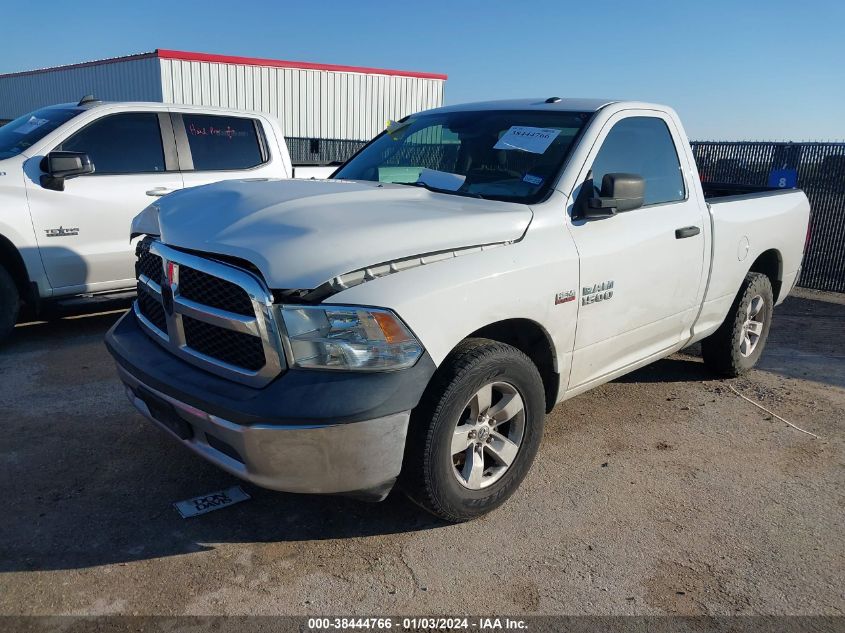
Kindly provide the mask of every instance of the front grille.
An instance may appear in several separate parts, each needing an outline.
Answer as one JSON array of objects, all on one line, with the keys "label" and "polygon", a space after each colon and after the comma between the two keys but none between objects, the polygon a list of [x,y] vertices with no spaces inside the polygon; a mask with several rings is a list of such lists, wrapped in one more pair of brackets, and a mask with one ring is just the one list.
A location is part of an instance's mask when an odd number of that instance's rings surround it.
[{"label": "front grille", "polygon": [[257,370],[264,366],[265,360],[261,339],[251,335],[224,329],[183,315],[182,319],[184,329],[186,344],[196,351],[229,364],[253,371]]},{"label": "front grille", "polygon": [[217,261],[209,260],[168,247],[155,240],[146,239],[137,248],[138,297],[133,308],[141,324],[154,340],[182,359],[218,375],[252,386],[261,387],[277,376],[285,366],[273,310],[267,308],[272,302],[272,295],[256,275],[241,268]]},{"label": "front grille", "polygon": [[136,263],[136,278],[142,275],[146,276],[157,284],[161,285],[163,277],[163,273],[162,258],[149,252],[149,241],[145,240],[140,242],[137,251],[138,257]]},{"label": "front grille", "polygon": [[152,296],[146,289],[139,284],[137,296],[138,307],[142,315],[148,319],[156,328],[165,333],[167,332],[167,327],[165,313],[162,305],[160,301]]},{"label": "front grille", "polygon": [[179,291],[181,296],[205,305],[247,316],[254,316],[254,309],[251,301],[244,289],[235,284],[209,274],[188,267],[182,266],[179,273]]}]

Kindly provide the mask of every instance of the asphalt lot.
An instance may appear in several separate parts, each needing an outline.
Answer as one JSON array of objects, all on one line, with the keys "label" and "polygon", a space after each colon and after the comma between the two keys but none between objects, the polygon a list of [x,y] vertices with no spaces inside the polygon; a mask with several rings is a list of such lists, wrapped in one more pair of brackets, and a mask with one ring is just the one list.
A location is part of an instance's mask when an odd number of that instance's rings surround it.
[{"label": "asphalt lot", "polygon": [[[845,598],[845,297],[804,292],[778,308],[762,367],[745,378],[726,382],[709,374],[691,349],[558,406],[550,417],[540,455],[526,482],[506,506],[481,520],[457,526],[442,525],[396,494],[376,506],[340,498],[287,495],[244,486],[254,499],[195,519],[181,519],[171,503],[231,486],[237,481],[194,456],[136,415],[123,394],[101,340],[117,313],[19,327],[13,341],[0,351],[0,465],[4,509],[0,526],[0,614],[574,614],[844,614]],[[728,384],[819,438],[796,431],[734,395]]]}]

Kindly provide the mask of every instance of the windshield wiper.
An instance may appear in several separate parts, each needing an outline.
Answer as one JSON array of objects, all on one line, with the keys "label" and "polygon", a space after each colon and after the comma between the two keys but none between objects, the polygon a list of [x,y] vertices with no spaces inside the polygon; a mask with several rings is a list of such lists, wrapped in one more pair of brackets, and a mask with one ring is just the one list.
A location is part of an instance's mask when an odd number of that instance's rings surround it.
[{"label": "windshield wiper", "polygon": [[421,187],[433,192],[450,194],[481,199],[485,199],[481,194],[472,192],[465,192],[434,187],[422,181],[417,181],[415,182],[396,182],[391,184],[396,184]]}]

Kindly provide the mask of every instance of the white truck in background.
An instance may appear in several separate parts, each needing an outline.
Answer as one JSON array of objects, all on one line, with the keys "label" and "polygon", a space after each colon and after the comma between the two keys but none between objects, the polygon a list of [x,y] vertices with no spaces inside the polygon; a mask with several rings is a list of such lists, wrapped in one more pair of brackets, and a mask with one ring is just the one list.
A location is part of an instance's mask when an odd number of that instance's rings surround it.
[{"label": "white truck in background", "polygon": [[[152,199],[189,187],[236,178],[325,177],[336,168],[310,166],[294,171],[279,122],[265,114],[217,108],[168,105],[157,103],[106,103],[87,97],[78,103],[49,106],[17,118],[0,128],[0,342],[12,331],[22,305],[32,317],[46,313],[58,303],[65,305],[132,296],[135,287],[134,258],[135,246],[127,240],[129,223]],[[198,226],[205,220],[200,212]]]},{"label": "white truck in background", "polygon": [[397,482],[420,506],[449,521],[469,520],[501,505],[525,478],[540,445],[545,415],[554,405],[701,340],[706,366],[730,377],[751,369],[763,351],[775,306],[784,300],[799,276],[809,217],[809,201],[800,189],[738,193],[732,186],[702,185],[682,124],[672,109],[648,103],[551,98],[458,105],[412,115],[392,126],[341,167],[329,181],[229,181],[176,193],[150,205],[133,223],[133,232],[147,235],[138,245],[138,299],[105,338],[134,407],[192,450],[231,473],[265,487],[292,492],[346,494],[382,499]]}]

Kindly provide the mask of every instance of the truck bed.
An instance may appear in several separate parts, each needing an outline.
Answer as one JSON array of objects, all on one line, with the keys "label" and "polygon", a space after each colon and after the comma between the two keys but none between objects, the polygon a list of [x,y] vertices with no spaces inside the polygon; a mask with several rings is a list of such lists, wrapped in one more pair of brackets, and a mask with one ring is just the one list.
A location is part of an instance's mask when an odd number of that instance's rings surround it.
[{"label": "truck bed", "polygon": [[809,216],[809,203],[803,191],[796,189],[745,188],[741,193],[736,185],[708,190],[704,184],[711,224],[710,275],[701,312],[694,328],[697,339],[712,332],[721,324],[744,278],[752,264],[758,263],[757,271],[769,269],[778,280],[773,286],[776,304],[782,302],[793,286],[800,269]]},{"label": "truck bed", "polygon": [[760,186],[743,184],[727,183],[701,182],[705,199],[709,202],[714,199],[760,193],[774,191],[783,191],[781,189],[765,186]]}]

